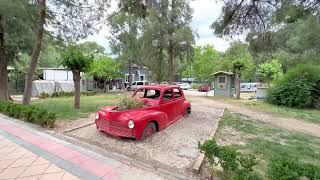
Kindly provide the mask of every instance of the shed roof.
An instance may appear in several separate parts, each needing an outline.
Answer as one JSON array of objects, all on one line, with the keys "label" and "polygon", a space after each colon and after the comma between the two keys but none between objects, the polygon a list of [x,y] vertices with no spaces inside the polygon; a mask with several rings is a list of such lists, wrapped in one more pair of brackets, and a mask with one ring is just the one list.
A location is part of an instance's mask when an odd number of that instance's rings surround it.
[{"label": "shed roof", "polygon": [[232,72],[222,71],[218,71],[216,72],[211,74],[211,75],[215,75],[221,73],[231,75],[235,74]]}]

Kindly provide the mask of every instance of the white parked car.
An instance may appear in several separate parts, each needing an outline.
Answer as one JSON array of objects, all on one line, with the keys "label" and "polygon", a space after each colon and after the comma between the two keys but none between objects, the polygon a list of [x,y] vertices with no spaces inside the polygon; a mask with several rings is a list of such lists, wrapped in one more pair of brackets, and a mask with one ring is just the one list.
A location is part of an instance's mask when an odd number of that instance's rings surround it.
[{"label": "white parked car", "polygon": [[188,83],[180,83],[179,85],[181,89],[186,90],[191,89],[191,85]]},{"label": "white parked car", "polygon": [[257,90],[257,83],[241,83],[240,86],[241,92],[253,92]]},{"label": "white parked car", "polygon": [[[134,91],[140,87],[145,86],[143,85],[147,85],[149,84],[145,81],[136,81],[132,83],[131,86],[131,90]],[[129,88],[130,87],[127,87],[127,91]]]}]

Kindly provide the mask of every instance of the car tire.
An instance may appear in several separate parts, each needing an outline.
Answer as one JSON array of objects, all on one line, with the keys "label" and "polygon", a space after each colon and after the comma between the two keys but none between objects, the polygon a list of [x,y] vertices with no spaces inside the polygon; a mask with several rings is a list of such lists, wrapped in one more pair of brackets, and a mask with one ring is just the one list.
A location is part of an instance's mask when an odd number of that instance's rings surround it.
[{"label": "car tire", "polygon": [[187,115],[191,114],[191,108],[189,107],[188,106],[185,112],[186,116]]},{"label": "car tire", "polygon": [[147,138],[152,136],[156,131],[156,127],[155,123],[151,122],[152,123],[148,123],[146,127],[145,127],[143,132],[142,137],[141,139],[143,140]]}]

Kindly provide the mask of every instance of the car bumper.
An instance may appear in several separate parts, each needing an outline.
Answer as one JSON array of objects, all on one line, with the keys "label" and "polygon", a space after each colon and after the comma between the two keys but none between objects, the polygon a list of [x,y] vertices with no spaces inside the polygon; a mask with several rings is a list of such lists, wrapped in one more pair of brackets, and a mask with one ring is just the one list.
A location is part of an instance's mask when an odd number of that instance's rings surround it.
[{"label": "car bumper", "polygon": [[99,119],[95,121],[97,128],[102,131],[113,136],[119,137],[123,137],[134,138],[136,137],[136,133],[134,129],[131,129],[127,127],[127,125],[117,121],[112,121],[104,119]]}]

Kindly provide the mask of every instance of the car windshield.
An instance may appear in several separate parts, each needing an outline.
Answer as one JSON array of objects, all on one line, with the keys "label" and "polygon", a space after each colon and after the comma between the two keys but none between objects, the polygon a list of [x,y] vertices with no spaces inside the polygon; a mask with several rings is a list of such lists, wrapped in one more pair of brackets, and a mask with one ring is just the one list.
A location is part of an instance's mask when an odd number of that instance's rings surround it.
[{"label": "car windshield", "polygon": [[139,89],[135,92],[134,97],[140,98],[144,98],[158,100],[160,97],[160,91],[155,89]]}]

